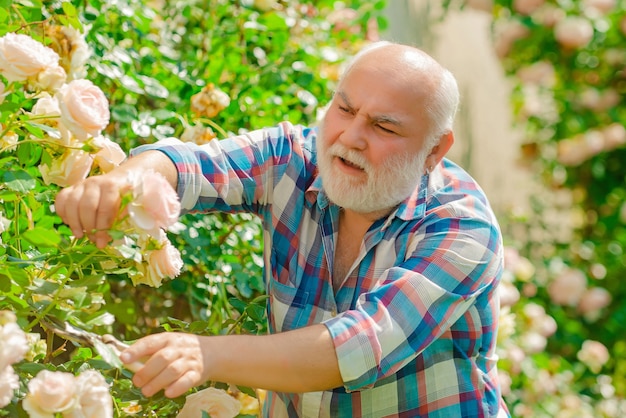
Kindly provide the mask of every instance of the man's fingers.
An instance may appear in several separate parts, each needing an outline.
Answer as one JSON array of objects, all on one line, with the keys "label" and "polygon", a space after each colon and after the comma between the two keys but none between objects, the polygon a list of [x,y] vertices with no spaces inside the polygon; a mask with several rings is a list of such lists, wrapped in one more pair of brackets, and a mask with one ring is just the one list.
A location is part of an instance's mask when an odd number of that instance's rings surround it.
[{"label": "man's fingers", "polygon": [[78,202],[82,193],[82,183],[81,185],[73,186],[67,188],[60,191],[57,195],[55,203],[55,208],[57,213],[70,228],[74,236],[78,238],[82,238],[84,229],[81,223],[81,220],[79,214]]}]

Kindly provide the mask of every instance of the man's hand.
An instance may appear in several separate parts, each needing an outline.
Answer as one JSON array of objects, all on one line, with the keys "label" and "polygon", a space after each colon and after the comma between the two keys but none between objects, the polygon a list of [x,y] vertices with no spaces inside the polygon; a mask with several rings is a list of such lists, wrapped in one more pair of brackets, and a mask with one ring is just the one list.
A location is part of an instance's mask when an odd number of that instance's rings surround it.
[{"label": "man's hand", "polygon": [[155,334],[142,338],[123,352],[120,357],[124,363],[129,364],[146,359],[143,367],[137,371],[133,378],[133,383],[142,390],[143,394],[148,397],[152,396],[161,390],[165,388],[165,396],[172,398],[182,395],[191,388],[205,382],[208,378],[208,368],[206,354],[208,350],[201,345],[210,337],[201,337],[190,334],[167,332],[165,333]]},{"label": "man's hand", "polygon": [[120,209],[121,195],[129,186],[125,172],[118,173],[114,171],[108,174],[90,177],[79,183],[61,190],[57,195],[55,203],[56,212],[71,229],[73,234],[77,238],[82,238],[85,234],[100,248],[104,248],[112,238],[106,232],[111,228]]},{"label": "man's hand", "polygon": [[112,239],[107,232],[112,226],[119,212],[123,193],[129,189],[128,172],[132,170],[142,171],[152,169],[164,175],[172,186],[176,188],[177,178],[177,171],[172,161],[163,153],[159,151],[147,151],[129,159],[123,164],[107,174],[89,177],[77,184],[61,190],[57,195],[55,203],[56,212],[71,229],[76,238],[81,238],[85,235],[100,248],[104,248]]}]

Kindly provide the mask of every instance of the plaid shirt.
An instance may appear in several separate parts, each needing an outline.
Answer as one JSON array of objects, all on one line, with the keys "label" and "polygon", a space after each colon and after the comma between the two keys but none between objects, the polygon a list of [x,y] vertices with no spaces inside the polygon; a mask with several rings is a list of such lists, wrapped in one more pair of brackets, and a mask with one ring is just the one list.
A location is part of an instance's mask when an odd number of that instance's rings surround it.
[{"label": "plaid shirt", "polygon": [[265,417],[436,417],[449,418],[509,416],[499,393],[495,349],[499,302],[496,290],[502,270],[502,244],[497,222],[481,189],[467,173],[446,159],[429,175],[423,175],[421,185],[389,215],[376,221],[364,236],[359,255],[348,277],[335,295],[332,284],[333,259],[340,209],[329,201],[317,174],[315,148],[316,130],[283,123],[274,127],[199,146],[171,139],[140,147],[134,153],[157,148],[169,156],[178,169],[178,191],[184,211],[253,212],[261,217],[264,230],[264,277],[269,298],[268,313],[270,331],[276,333],[323,322],[333,338],[344,386],[327,391],[308,393],[268,393],[264,408]]}]

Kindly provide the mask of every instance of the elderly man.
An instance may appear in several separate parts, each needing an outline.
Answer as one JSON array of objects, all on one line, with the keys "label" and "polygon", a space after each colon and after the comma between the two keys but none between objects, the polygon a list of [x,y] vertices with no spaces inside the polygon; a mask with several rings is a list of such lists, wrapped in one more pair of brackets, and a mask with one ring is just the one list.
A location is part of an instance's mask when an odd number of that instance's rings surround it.
[{"label": "elderly man", "polygon": [[86,232],[101,248],[110,240],[106,232],[117,213],[128,170],[152,168],[162,172],[177,189],[184,211],[253,212],[262,219],[265,239],[264,255],[270,335],[200,336],[167,332],[142,338],[121,355],[124,362],[148,359],[133,379],[147,397],[163,389],[172,398],[209,379],[267,389],[264,416],[341,417],[482,417],[509,416],[498,385],[495,348],[499,306],[497,293],[502,267],[502,245],[498,224],[481,189],[467,173],[444,157],[453,143],[452,126],[459,95],[454,77],[426,53],[407,45],[379,42],[360,52],[346,69],[320,126],[313,129],[286,124],[199,146],[170,140],[137,148],[127,162],[111,173],[93,177],[58,194],[57,211],[78,238]]}]

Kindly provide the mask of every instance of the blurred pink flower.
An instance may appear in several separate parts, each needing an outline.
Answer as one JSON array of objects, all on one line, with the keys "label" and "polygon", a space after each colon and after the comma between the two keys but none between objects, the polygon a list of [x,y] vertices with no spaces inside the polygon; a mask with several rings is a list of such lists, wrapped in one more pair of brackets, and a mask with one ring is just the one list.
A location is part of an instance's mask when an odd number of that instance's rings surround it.
[{"label": "blurred pink flower", "polygon": [[520,293],[516,287],[511,283],[504,281],[499,284],[498,290],[500,297],[500,303],[501,307],[511,306],[518,302],[520,298]]},{"label": "blurred pink flower", "polygon": [[541,7],[545,2],[545,0],[513,0],[513,9],[517,12],[524,15],[529,15]]},{"label": "blurred pink flower", "polygon": [[93,162],[93,156],[86,152],[78,149],[68,148],[61,157],[53,160],[50,166],[43,164],[39,166],[42,178],[47,185],[54,184],[64,187],[73,185],[86,178],[90,172]]},{"label": "blurred pink flower", "polygon": [[615,8],[617,3],[616,0],[583,0],[583,8],[586,12],[588,14],[595,18],[598,15],[603,15],[609,12]]},{"label": "blurred pink flower", "polygon": [[589,20],[585,18],[576,16],[570,16],[563,19],[556,24],[554,28],[554,34],[556,39],[563,47],[568,48],[575,49],[584,47],[592,40],[594,33],[593,27]]},{"label": "blurred pink flower", "polygon": [[113,402],[110,393],[110,388],[103,376],[98,372],[94,370],[86,370],[75,378],[77,402],[74,408],[70,411],[63,414],[63,418],[109,418],[113,417]]},{"label": "blurred pink flower", "polygon": [[100,149],[94,155],[94,162],[95,166],[99,167],[102,173],[106,173],[109,172],[119,165],[126,159],[126,155],[120,146],[120,145],[101,135],[100,135],[92,139],[91,144]]},{"label": "blurred pink flower", "polygon": [[19,389],[19,381],[18,377],[11,366],[8,366],[3,369],[5,370],[0,370],[0,408],[7,406],[11,401],[14,395],[15,390]]},{"label": "blurred pink flower", "polygon": [[240,402],[225,391],[215,388],[210,387],[187,396],[184,406],[179,413],[176,418],[197,418],[201,417],[203,411],[207,412],[212,418],[233,418],[237,416],[241,408]]},{"label": "blurred pink flower", "polygon": [[28,351],[29,349],[26,335],[17,323],[11,321],[4,324],[0,324],[0,371],[5,369],[9,366],[22,360]]},{"label": "blurred pink flower", "polygon": [[164,176],[153,170],[148,170],[144,172],[133,172],[129,173],[129,182],[131,186],[132,194],[132,200],[128,206],[128,212],[132,221],[135,226],[156,238],[160,237],[160,228],[166,229],[176,223],[179,217],[181,208],[177,193],[172,187]]},{"label": "blurred pink flower", "polygon": [[577,358],[587,366],[593,373],[599,373],[604,365],[610,358],[610,354],[606,346],[600,342],[591,340],[587,340],[583,342],[581,349],[577,352]]},{"label": "blurred pink flower", "polygon": [[578,311],[584,315],[593,317],[602,309],[609,305],[612,300],[611,294],[605,289],[601,287],[594,287],[587,290],[583,295],[578,305]]},{"label": "blurred pink flower", "polygon": [[79,140],[85,140],[90,136],[94,137],[99,135],[104,128],[108,125],[110,118],[110,114],[108,101],[101,89],[88,80],[80,79],[69,82],[59,89],[55,96],[58,100],[61,116],[61,121],[66,128]]},{"label": "blurred pink flower", "polygon": [[584,273],[577,269],[568,268],[558,276],[549,284],[547,289],[550,297],[553,302],[559,305],[572,306],[576,306],[581,299],[587,288],[587,279]]},{"label": "blurred pink flower", "polygon": [[51,49],[27,35],[11,33],[8,33],[0,38],[0,74],[4,75],[9,82],[19,81],[23,81],[36,76],[41,72],[49,68],[58,66],[59,58],[58,54]]},{"label": "blurred pink flower", "polygon": [[54,372],[47,370],[41,370],[28,384],[28,393],[23,401],[23,407],[29,414],[30,418],[48,418],[52,417],[57,413],[69,412],[75,406],[76,400],[76,387],[74,374],[62,372]]},{"label": "blurred pink flower", "polygon": [[556,80],[554,67],[550,62],[542,61],[524,67],[517,71],[517,75],[522,82],[527,83],[536,84],[541,86],[552,87]]},{"label": "blurred pink flower", "polygon": [[506,57],[510,52],[515,41],[525,38],[530,34],[530,30],[521,22],[513,20],[507,20],[505,21],[501,21],[496,24],[494,30],[494,48],[497,56],[500,58]]}]

